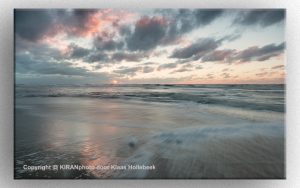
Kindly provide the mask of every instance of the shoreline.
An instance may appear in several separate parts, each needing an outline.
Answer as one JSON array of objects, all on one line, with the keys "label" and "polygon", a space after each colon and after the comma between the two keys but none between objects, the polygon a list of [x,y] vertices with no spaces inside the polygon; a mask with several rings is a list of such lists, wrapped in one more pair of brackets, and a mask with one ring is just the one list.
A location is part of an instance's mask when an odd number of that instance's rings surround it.
[{"label": "shoreline", "polygon": [[[284,139],[284,123],[278,115],[270,116],[270,120],[257,116],[255,122],[252,116],[245,120],[246,114],[240,112],[234,115],[231,111],[224,113],[222,110],[218,111],[212,108],[207,111],[200,111],[195,114],[196,106],[184,107],[170,110],[170,106],[156,104],[149,107],[139,103],[121,103],[121,101],[97,100],[76,100],[61,98],[27,101],[27,109],[16,108],[16,126],[18,133],[17,141],[18,153],[15,159],[17,163],[16,178],[57,178],[70,179],[74,178],[111,179],[132,179],[195,178],[199,179],[232,178],[285,178]],[[108,165],[138,165],[155,166],[155,170],[125,170],[120,169],[104,170],[86,170],[82,171],[62,170],[58,172],[44,172],[28,173],[20,168],[23,164],[32,165],[45,165],[45,163],[56,164],[103,166]],[[157,119],[147,119],[143,114],[151,115]],[[184,126],[179,122],[190,122],[189,126]],[[177,114],[182,114],[181,118],[187,119],[178,119]],[[159,118],[162,112],[165,113],[162,119]],[[236,122],[232,126],[229,122]],[[130,117],[127,121],[124,117]],[[159,125],[164,125],[161,129]],[[128,110],[125,114],[124,109]]]}]

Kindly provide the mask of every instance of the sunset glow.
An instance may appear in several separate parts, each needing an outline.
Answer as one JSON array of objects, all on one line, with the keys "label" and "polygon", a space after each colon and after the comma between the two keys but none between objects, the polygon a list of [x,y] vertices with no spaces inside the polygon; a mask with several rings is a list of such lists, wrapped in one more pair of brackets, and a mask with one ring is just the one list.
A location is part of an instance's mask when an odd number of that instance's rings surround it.
[{"label": "sunset glow", "polygon": [[190,10],[186,9],[176,10],[138,10],[101,9],[97,10],[17,10],[16,15],[16,77],[18,83],[45,84],[59,83],[64,84],[71,83],[86,84],[111,83],[116,84],[120,82],[124,84],[131,83],[180,83],[203,84],[240,84],[255,83],[264,84],[273,83],[277,84],[284,83],[285,71],[284,10],[278,10]]},{"label": "sunset glow", "polygon": [[112,83],[113,84],[118,84],[118,81],[117,80],[113,80]]}]

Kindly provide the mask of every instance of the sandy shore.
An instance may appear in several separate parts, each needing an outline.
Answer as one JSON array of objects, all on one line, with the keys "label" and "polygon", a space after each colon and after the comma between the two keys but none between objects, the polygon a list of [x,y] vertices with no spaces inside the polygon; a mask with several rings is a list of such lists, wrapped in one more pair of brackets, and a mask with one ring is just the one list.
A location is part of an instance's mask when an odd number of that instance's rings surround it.
[{"label": "sandy shore", "polygon": [[[204,133],[212,129],[206,128],[178,134],[163,133],[154,137],[156,140],[151,141],[145,145],[133,156],[126,160],[125,164],[142,164],[155,165],[158,169],[149,171],[143,175],[143,178],[234,178],[285,178],[284,167],[284,138],[275,134],[270,135],[258,128],[256,129],[262,133],[248,133],[250,127],[243,127],[238,130],[240,137],[231,133],[224,135],[219,135],[214,131],[220,131],[217,128],[202,137]],[[119,172],[116,177],[131,178],[140,177],[138,171]],[[271,129],[277,128],[268,127]]]},{"label": "sandy shore", "polygon": [[[198,105],[178,105],[154,103],[148,104],[94,99],[52,98],[17,100],[15,132],[16,136],[15,161],[16,165],[15,174],[16,178],[206,178],[285,178],[284,137],[283,113],[246,111],[231,109],[223,110],[219,108],[204,107],[200,109]],[[96,166],[115,165],[154,165],[156,170],[80,170],[41,171],[29,172],[21,168],[25,165],[42,165],[71,164]]]}]

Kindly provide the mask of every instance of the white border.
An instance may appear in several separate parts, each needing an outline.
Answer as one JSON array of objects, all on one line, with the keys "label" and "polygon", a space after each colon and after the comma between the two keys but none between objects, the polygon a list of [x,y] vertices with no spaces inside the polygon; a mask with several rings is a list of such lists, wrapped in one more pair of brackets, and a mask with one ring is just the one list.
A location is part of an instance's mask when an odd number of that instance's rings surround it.
[{"label": "white border", "polygon": [[[2,0],[0,3],[0,65],[0,152],[0,187],[28,187],[32,188],[37,187],[72,187],[74,188],[107,186],[116,187],[128,187],[132,188],[137,187],[194,187],[199,186],[203,187],[242,188],[254,187],[259,188],[300,187],[300,147],[300,83],[299,79],[300,75],[300,60],[299,55],[300,51],[298,45],[300,45],[300,1],[294,0],[164,0],[83,0],[14,0]],[[90,181],[86,180],[82,181],[70,180],[13,180],[13,74],[13,8],[134,8],[237,8],[287,8],[286,40],[287,48],[286,52],[287,62],[287,109],[286,134],[287,180],[94,180]]]}]

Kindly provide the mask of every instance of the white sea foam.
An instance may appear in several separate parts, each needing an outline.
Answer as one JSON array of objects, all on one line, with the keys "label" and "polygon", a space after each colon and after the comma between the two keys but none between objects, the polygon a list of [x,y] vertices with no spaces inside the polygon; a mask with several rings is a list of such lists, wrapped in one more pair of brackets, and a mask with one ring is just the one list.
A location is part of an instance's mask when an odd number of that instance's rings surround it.
[{"label": "white sea foam", "polygon": [[[231,178],[271,178],[282,177],[284,173],[284,153],[283,136],[284,128],[281,124],[275,123],[260,124],[247,124],[236,127],[237,126],[222,125],[215,127],[198,127],[180,128],[169,131],[162,132],[149,137],[145,144],[141,147],[130,157],[125,160],[122,164],[131,165],[156,165],[158,169],[156,173],[149,171],[144,171],[141,173],[130,171],[124,171],[116,174],[116,177],[129,178],[222,178],[226,177]],[[184,168],[188,172],[182,172]]]}]

